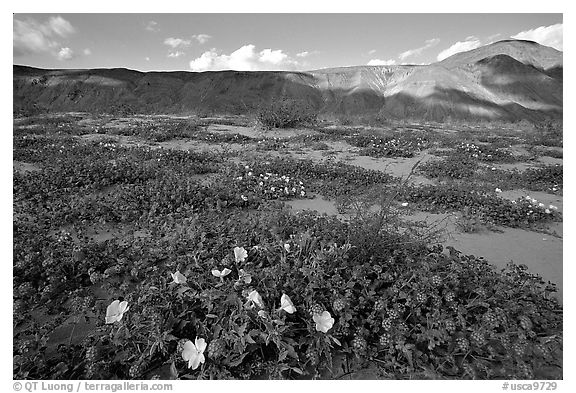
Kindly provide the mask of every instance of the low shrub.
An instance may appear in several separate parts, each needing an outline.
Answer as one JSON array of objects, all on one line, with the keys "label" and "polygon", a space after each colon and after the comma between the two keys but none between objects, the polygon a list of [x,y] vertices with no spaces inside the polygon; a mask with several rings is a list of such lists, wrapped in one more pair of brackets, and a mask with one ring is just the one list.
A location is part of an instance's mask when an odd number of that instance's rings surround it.
[{"label": "low shrub", "polygon": [[262,105],[258,110],[256,115],[258,123],[264,128],[291,128],[300,126],[313,125],[317,119],[318,113],[310,105],[300,101],[283,99],[285,100],[274,100],[267,104]]}]

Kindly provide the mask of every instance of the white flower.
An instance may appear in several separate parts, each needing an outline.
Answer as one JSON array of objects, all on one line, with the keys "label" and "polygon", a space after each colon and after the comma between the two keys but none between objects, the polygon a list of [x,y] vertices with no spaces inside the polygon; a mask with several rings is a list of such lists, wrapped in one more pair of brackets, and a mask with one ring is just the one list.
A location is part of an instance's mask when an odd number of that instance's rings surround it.
[{"label": "white flower", "polygon": [[281,297],[281,309],[290,314],[295,313],[296,309],[293,303],[289,297],[288,295],[284,294]]},{"label": "white flower", "polygon": [[491,170],[494,171],[497,169],[494,167],[492,167]]},{"label": "white flower", "polygon": [[213,269],[211,272],[213,276],[221,278],[221,279],[231,273],[231,270],[227,268],[225,268],[221,271],[217,269]]},{"label": "white flower", "polygon": [[495,191],[496,193],[500,193],[503,191],[499,188],[496,188]]},{"label": "white flower", "polygon": [[551,210],[547,209],[545,209],[545,213],[547,214],[551,214]]},{"label": "white flower", "polygon": [[555,206],[550,204],[549,207],[550,209],[554,210],[558,210],[558,207]]},{"label": "white flower", "polygon": [[302,191],[300,192],[301,196],[305,196],[305,191]]},{"label": "white flower", "polygon": [[407,207],[408,205],[408,203],[406,202],[402,203],[401,204],[402,207]]},{"label": "white flower", "polygon": [[127,301],[123,301],[115,300],[108,306],[105,319],[105,324],[109,324],[113,323],[117,321],[121,321],[123,317],[123,314],[129,310],[129,307]]},{"label": "white flower", "polygon": [[170,273],[173,279],[173,282],[177,284],[184,284],[187,282],[187,278],[182,274],[178,271],[175,272],[177,273]]},{"label": "white flower", "polygon": [[244,262],[248,255],[246,250],[242,247],[235,247],[234,250],[235,259],[237,263],[240,262]]},{"label": "white flower", "polygon": [[287,187],[285,187],[284,190],[286,194],[289,194],[289,191]]},{"label": "white flower", "polygon": [[324,311],[323,313],[314,315],[313,318],[316,324],[316,330],[319,331],[326,333],[331,329],[334,323],[334,317],[333,319],[328,311]]},{"label": "white flower", "polygon": [[539,207],[543,207],[546,206],[542,203],[539,203],[538,205]]},{"label": "white flower", "polygon": [[194,344],[189,340],[184,344],[182,354],[182,358],[186,361],[188,361],[188,367],[193,369],[193,370],[197,369],[200,364],[205,362],[204,352],[207,346],[206,341],[202,338],[196,338]]},{"label": "white flower", "polygon": [[275,186],[271,187],[271,191],[275,191],[275,187],[273,187]]},{"label": "white flower", "polygon": [[239,180],[242,180],[242,176],[240,176],[235,179]]},{"label": "white flower", "polygon": [[241,194],[241,199],[244,201],[248,201],[248,198],[246,196],[242,195]]},{"label": "white flower", "polygon": [[260,294],[255,290],[254,290],[250,292],[247,297],[249,301],[250,301],[257,305],[258,307],[263,308],[264,308],[264,306],[262,298]]},{"label": "white flower", "polygon": [[252,172],[248,172],[248,176],[252,176],[253,173]]},{"label": "white flower", "polygon": [[263,319],[268,319],[269,315],[268,312],[267,312],[263,310],[259,310],[257,314],[257,315]]}]

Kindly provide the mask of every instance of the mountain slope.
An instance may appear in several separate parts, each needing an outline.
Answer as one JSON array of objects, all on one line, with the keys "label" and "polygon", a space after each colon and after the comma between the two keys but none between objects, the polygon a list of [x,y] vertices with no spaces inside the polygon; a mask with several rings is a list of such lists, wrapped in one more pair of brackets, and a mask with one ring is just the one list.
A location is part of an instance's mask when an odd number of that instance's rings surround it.
[{"label": "mountain slope", "polygon": [[245,72],[229,71],[196,73],[190,72],[142,72],[123,69],[65,70],[45,70],[15,65],[13,69],[14,99],[14,111],[34,109],[60,111],[116,112],[126,110],[142,113],[246,113],[275,98],[284,98],[304,101],[322,112],[341,114],[362,114],[379,113],[385,116],[402,118],[406,117],[440,121],[451,118],[507,120],[557,118],[562,117],[562,52],[533,43],[522,41],[503,41],[470,51],[457,54],[442,61],[428,65],[374,66],[361,66],[326,69],[306,72]]}]

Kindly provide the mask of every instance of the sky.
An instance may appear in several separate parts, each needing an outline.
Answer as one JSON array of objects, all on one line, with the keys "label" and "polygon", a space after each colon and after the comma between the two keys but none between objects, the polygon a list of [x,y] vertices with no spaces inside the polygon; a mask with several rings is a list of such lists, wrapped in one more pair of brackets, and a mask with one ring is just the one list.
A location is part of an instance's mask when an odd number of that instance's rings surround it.
[{"label": "sky", "polygon": [[532,40],[563,51],[563,14],[279,14],[119,14],[67,14],[29,14],[15,13],[13,17],[13,63],[43,68],[112,68],[119,67],[145,71],[205,71],[229,69],[238,70],[311,70],[323,68],[358,65],[426,64],[441,60],[455,53],[468,50],[500,40],[512,38]]}]

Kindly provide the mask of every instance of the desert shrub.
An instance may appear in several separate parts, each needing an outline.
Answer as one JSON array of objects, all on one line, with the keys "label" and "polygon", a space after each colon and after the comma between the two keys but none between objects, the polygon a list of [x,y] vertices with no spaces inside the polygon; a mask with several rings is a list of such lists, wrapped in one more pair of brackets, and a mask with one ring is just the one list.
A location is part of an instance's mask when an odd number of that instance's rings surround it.
[{"label": "desert shrub", "polygon": [[308,104],[300,101],[283,99],[285,100],[274,100],[267,104],[263,104],[258,110],[256,115],[258,123],[265,128],[291,128],[301,126],[311,125],[315,123],[318,114],[317,111]]}]

